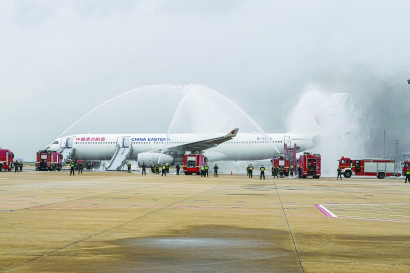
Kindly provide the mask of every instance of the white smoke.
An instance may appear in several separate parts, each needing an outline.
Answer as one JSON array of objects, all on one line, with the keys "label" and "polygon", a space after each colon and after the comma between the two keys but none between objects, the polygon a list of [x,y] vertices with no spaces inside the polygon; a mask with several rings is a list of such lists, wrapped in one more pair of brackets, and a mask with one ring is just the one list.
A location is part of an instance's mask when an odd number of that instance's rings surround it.
[{"label": "white smoke", "polygon": [[[350,94],[345,105],[344,109],[341,114],[326,119],[326,123],[319,133],[324,136],[323,141],[320,145],[309,152],[321,154],[322,158],[322,176],[336,176],[336,172],[338,161],[342,156],[353,158],[365,157],[365,146],[366,142],[370,141],[369,132],[369,125],[363,124],[363,116],[368,106],[362,102],[358,103],[354,102],[355,97]],[[306,86],[299,98],[299,100],[289,117],[289,130],[295,129],[303,124],[308,122],[321,112],[327,106],[326,101],[332,94],[331,90],[326,90],[318,84],[313,83]]]}]

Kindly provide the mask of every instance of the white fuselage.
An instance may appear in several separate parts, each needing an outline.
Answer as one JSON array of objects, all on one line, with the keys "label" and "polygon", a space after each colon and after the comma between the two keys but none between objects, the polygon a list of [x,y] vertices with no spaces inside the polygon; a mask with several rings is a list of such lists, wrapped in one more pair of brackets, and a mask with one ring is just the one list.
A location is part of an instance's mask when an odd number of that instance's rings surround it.
[{"label": "white fuselage", "polygon": [[[129,143],[132,147],[132,152],[128,159],[137,159],[139,153],[141,153],[173,147],[213,138],[220,137],[222,134],[172,134],[168,135],[164,134],[78,134],[59,138],[45,148],[50,151],[57,151],[68,145],[76,150],[71,158],[85,160],[110,160],[114,153],[118,145],[121,145],[124,138],[128,139]],[[250,133],[238,133],[235,138],[200,152],[204,153],[210,161],[229,160],[262,160],[271,158],[279,153],[284,153],[284,143],[293,148],[295,143],[298,148],[298,152],[304,151],[317,146],[312,142],[313,134],[272,134]]]}]

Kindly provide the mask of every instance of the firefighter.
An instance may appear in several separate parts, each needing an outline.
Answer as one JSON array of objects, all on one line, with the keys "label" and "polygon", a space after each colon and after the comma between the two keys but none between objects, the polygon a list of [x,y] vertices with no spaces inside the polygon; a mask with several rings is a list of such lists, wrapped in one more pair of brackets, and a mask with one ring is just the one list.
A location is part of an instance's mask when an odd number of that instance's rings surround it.
[{"label": "firefighter", "polygon": [[342,179],[342,175],[341,177],[342,172],[340,168],[341,167],[338,167],[337,172],[337,180],[339,180],[339,176],[341,181]]},{"label": "firefighter", "polygon": [[70,177],[72,173],[73,177],[75,174],[75,165],[74,161],[71,161],[70,166]]},{"label": "firefighter", "polygon": [[83,163],[79,163],[78,166],[78,174],[82,173],[80,174],[82,174],[83,168]]},{"label": "firefighter", "polygon": [[180,166],[177,162],[176,167],[176,175],[179,175],[180,167]]},{"label": "firefighter", "polygon": [[406,184],[408,180],[410,184],[410,169],[407,169],[406,172],[406,177],[405,182]]},{"label": "firefighter", "polygon": [[142,165],[142,175],[144,175],[145,174],[146,176],[146,168],[145,161]]},{"label": "firefighter", "polygon": [[248,174],[249,178],[253,178],[253,167],[251,163],[249,166],[249,173]]},{"label": "firefighter", "polygon": [[298,168],[298,178],[302,178],[302,169],[300,165]]},{"label": "firefighter", "polygon": [[21,173],[22,171],[23,165],[23,161],[20,161],[19,165],[20,171]]},{"label": "firefighter", "polygon": [[129,174],[131,171],[131,163],[129,162],[127,162],[127,167]]},{"label": "firefighter", "polygon": [[218,177],[218,172],[219,166],[218,168],[217,164],[215,164],[214,169],[214,178],[215,176]]},{"label": "firefighter", "polygon": [[154,163],[152,163],[151,168],[151,172],[154,173],[155,173],[155,167]]},{"label": "firefighter", "polygon": [[280,166],[279,171],[280,178],[283,178],[284,174],[284,167],[282,166]]},{"label": "firefighter", "polygon": [[165,177],[167,173],[166,168],[166,166],[163,162],[162,169],[162,175],[160,176],[164,176],[165,174]]},{"label": "firefighter", "polygon": [[272,176],[274,176],[274,165],[272,165],[272,170],[271,168]]},{"label": "firefighter", "polygon": [[19,164],[17,160],[14,162],[14,165],[15,173],[18,172],[19,172]]},{"label": "firefighter", "polygon": [[262,178],[262,176],[265,181],[265,177],[264,170],[265,172],[265,167],[262,165],[260,168],[260,181]]},{"label": "firefighter", "polygon": [[290,167],[290,176],[293,177],[294,173],[294,169],[292,164]]},{"label": "firefighter", "polygon": [[158,176],[159,174],[159,169],[158,162],[155,167],[155,172]]},{"label": "firefighter", "polygon": [[208,165],[206,165],[204,166],[205,170],[204,178],[206,174],[206,177],[210,177],[208,175],[209,170],[208,172],[209,168]]},{"label": "firefighter", "polygon": [[166,172],[169,173],[169,164],[167,161],[165,165],[166,167]]},{"label": "firefighter", "polygon": [[200,174],[201,172],[201,178],[202,176],[205,177],[205,166],[203,165],[201,165]]},{"label": "firefighter", "polygon": [[278,167],[275,166],[274,169],[274,178],[278,178],[278,174],[279,172]]}]

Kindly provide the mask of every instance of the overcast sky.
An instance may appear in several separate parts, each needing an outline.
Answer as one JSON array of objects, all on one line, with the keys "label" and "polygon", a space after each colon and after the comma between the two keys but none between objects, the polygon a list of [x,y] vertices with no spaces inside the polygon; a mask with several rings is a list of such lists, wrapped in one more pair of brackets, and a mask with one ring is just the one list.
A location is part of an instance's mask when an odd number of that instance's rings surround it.
[{"label": "overcast sky", "polygon": [[[366,137],[364,153],[375,156],[383,143],[383,130],[386,130],[386,151],[395,153],[395,139],[399,138],[401,151],[409,150],[410,85],[406,83],[410,75],[410,1],[238,1],[154,1],[55,1],[14,1],[2,0],[0,4],[0,100],[1,104],[0,146],[12,150],[18,157],[34,161],[36,151],[43,148],[80,117],[98,105],[124,92],[147,86],[167,84],[181,86],[197,84],[218,92],[239,106],[266,131],[276,133],[289,131],[289,118],[301,97],[314,89],[330,96],[334,92],[349,92],[347,116],[353,119],[356,125],[345,130],[356,129],[350,141],[356,142],[358,138]],[[145,91],[132,101],[131,107],[143,109],[144,116],[121,115],[109,109],[73,128],[69,133],[83,133],[97,119],[109,121],[110,130],[103,125],[95,129],[102,133],[116,129],[131,132],[167,132],[172,115],[167,112],[167,120],[161,114],[168,102],[160,100],[152,107],[146,102],[152,102],[153,95]],[[121,126],[112,125],[113,120],[120,122]],[[214,116],[208,122],[219,122]],[[151,119],[148,124],[140,119]],[[172,101],[173,107],[179,103]]]}]

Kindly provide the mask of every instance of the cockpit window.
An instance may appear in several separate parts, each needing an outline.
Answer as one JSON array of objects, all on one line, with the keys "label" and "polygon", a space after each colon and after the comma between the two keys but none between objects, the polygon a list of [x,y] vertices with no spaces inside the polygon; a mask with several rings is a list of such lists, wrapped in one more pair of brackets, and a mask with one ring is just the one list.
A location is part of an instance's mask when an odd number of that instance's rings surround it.
[{"label": "cockpit window", "polygon": [[59,144],[59,142],[58,141],[54,141],[53,144]]}]

